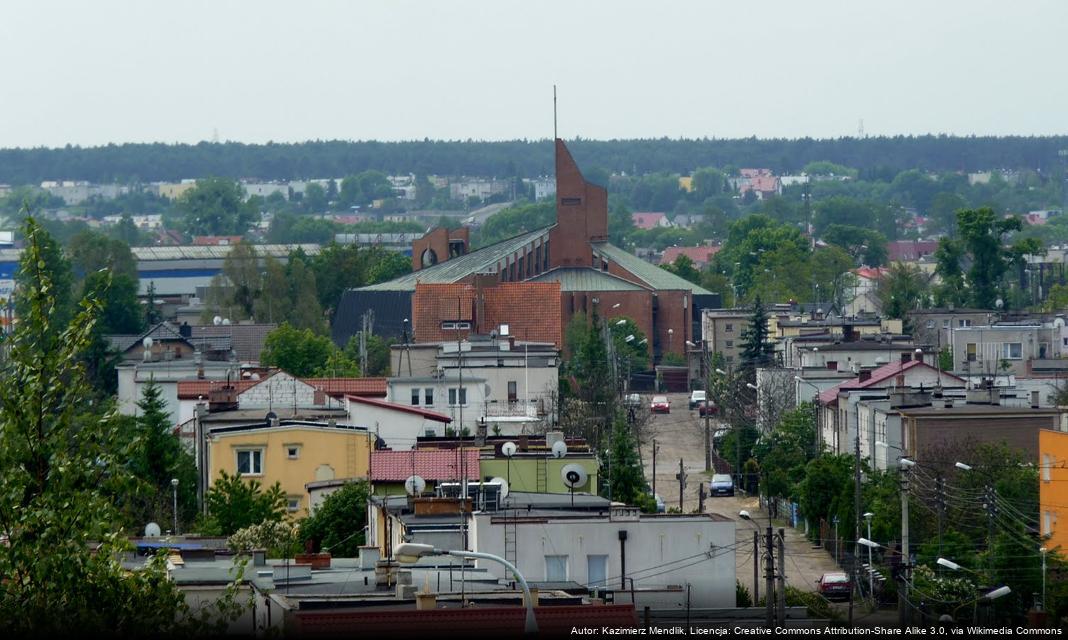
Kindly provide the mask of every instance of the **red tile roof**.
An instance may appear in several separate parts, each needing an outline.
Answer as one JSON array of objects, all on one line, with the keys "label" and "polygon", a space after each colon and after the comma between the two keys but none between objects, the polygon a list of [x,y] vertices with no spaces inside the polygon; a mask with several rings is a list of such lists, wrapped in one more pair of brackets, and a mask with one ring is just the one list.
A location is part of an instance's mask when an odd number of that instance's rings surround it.
[{"label": "red tile roof", "polygon": [[[460,449],[418,450],[414,449],[409,451],[376,450],[372,452],[370,463],[370,476],[372,482],[402,482],[412,475],[418,475],[427,481],[446,481],[459,479],[462,459]],[[465,460],[467,480],[476,480],[480,478],[479,462],[480,450],[476,448],[462,449]]]},{"label": "red tile roof", "polygon": [[301,378],[303,382],[333,397],[339,397],[350,395],[365,397],[376,397],[385,398],[387,390],[387,379],[383,377],[366,377],[362,378]]},{"label": "red tile roof", "polygon": [[661,225],[662,221],[666,220],[666,214],[662,212],[634,212],[631,216],[635,227],[646,230],[655,228]]},{"label": "red tile roof", "polygon": [[708,264],[714,255],[720,251],[721,246],[716,245],[714,246],[682,247],[669,247],[665,249],[660,261],[660,265],[673,264],[676,259],[681,255],[685,255],[689,257],[697,267],[702,267]]},{"label": "red tile roof", "polygon": [[[207,399],[211,389],[220,388],[226,385],[226,380],[205,380],[198,379],[194,380],[186,380],[178,381],[177,386],[177,399],[197,399],[200,397]],[[250,380],[246,379],[233,381],[231,383],[236,389],[237,393],[241,393],[263,380]]]},{"label": "red tile roof", "polygon": [[354,395],[346,396],[352,401],[361,404],[422,416],[427,419],[444,423],[448,423],[452,421],[451,416],[413,406],[388,402],[382,400]]},{"label": "red tile roof", "polygon": [[[827,404],[836,401],[839,391],[858,389],[884,387],[884,383],[900,374],[917,367],[924,367],[930,370],[937,370],[927,363],[917,360],[910,360],[905,362],[899,361],[893,362],[872,370],[870,378],[861,382],[859,377],[839,384],[820,393],[819,400],[821,404]],[[964,380],[944,370],[941,374],[943,378],[949,378],[964,385]]]},{"label": "red tile roof", "polygon": [[745,184],[741,185],[740,192],[744,193],[750,190],[761,192],[778,192],[780,187],[779,178],[768,175],[757,175],[749,178],[749,182]]},{"label": "red tile roof", "polygon": [[932,255],[937,249],[938,245],[938,241],[910,240],[905,240],[901,241],[892,241],[887,244],[888,258],[890,262],[916,260],[925,256]]},{"label": "red tile roof", "polygon": [[[385,398],[386,394],[386,378],[377,377],[367,378],[305,378],[301,381],[333,397],[339,398],[348,395]],[[226,384],[226,380],[179,380],[177,387],[177,399],[196,399],[200,397],[207,398],[210,389],[220,387]],[[270,375],[259,380],[242,379],[232,382],[239,394],[270,377]]]},{"label": "red tile roof", "polygon": [[885,268],[873,267],[869,267],[868,266],[857,268],[852,270],[852,272],[861,278],[872,280],[882,279],[880,278],[886,274],[889,270]]}]

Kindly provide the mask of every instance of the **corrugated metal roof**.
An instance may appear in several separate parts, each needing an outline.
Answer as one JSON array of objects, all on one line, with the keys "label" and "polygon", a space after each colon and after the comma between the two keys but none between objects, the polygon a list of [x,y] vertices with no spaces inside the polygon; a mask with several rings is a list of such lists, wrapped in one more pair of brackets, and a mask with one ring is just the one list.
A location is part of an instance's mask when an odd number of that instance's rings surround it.
[{"label": "corrugated metal roof", "polygon": [[711,294],[711,292],[676,275],[666,270],[647,262],[624,250],[607,243],[594,243],[593,248],[604,257],[615,262],[640,279],[649,287],[660,290],[690,290],[694,294]]},{"label": "corrugated metal roof", "polygon": [[[187,246],[178,246],[131,247],[131,250],[135,258],[140,261],[195,259],[225,259],[232,249],[234,245],[202,246]],[[263,245],[252,245],[261,257],[272,256],[278,258],[287,257],[291,251],[300,248],[308,255],[319,255],[321,247],[317,244],[267,244]],[[0,250],[0,262],[16,262],[21,258],[22,249],[6,248]]]},{"label": "corrugated metal roof", "polygon": [[390,281],[359,288],[364,291],[413,291],[417,282],[428,283],[454,283],[472,274],[482,272],[496,266],[497,262],[513,253],[547,233],[551,227],[544,227],[491,245],[467,254],[403,276]]},{"label": "corrugated metal roof", "polygon": [[528,282],[559,282],[561,292],[580,291],[635,291],[646,290],[646,288],[617,276],[593,268],[573,267],[556,268],[529,279]]}]

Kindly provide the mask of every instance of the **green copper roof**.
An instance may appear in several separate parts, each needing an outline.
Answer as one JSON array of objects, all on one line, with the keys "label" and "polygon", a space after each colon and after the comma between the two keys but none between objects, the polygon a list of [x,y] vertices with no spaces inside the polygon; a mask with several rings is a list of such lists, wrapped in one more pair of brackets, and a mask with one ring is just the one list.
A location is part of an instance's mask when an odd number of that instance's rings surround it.
[{"label": "green copper roof", "polygon": [[579,291],[638,291],[647,289],[637,284],[605,272],[586,267],[564,268],[556,268],[528,279],[529,282],[558,282],[562,292]]}]

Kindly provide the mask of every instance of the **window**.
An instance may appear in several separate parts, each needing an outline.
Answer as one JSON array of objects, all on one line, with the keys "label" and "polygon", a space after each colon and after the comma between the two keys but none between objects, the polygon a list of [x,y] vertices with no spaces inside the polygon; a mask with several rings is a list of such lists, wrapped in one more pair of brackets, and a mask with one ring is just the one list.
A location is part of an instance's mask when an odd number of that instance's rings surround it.
[{"label": "window", "polygon": [[411,406],[417,406],[421,403],[419,401],[420,399],[420,388],[411,388]]},{"label": "window", "polygon": [[587,555],[587,562],[588,571],[587,576],[587,586],[592,587],[599,587],[603,588],[607,586],[607,565],[608,555]]},{"label": "window", "polygon": [[449,406],[457,406],[457,396],[459,399],[459,405],[467,406],[466,388],[449,388]]},{"label": "window", "polygon": [[297,496],[291,496],[287,498],[287,510],[290,512],[295,512],[300,510],[301,506],[301,497]]},{"label": "window", "polygon": [[926,328],[929,329],[933,329],[935,326],[935,322],[932,318],[931,320],[927,320],[926,324]]},{"label": "window", "polygon": [[729,323],[725,325],[725,332],[733,332],[733,324]]},{"label": "window", "polygon": [[286,450],[287,458],[292,460],[299,459],[300,445],[286,445]]},{"label": "window", "polygon": [[950,320],[945,318],[942,322],[942,327],[946,329],[950,328]]},{"label": "window", "polygon": [[726,343],[726,347],[729,348],[733,348],[734,344],[735,343],[731,340],[727,340]]},{"label": "window", "polygon": [[452,322],[443,321],[441,324],[441,330],[456,330],[456,323]]},{"label": "window", "polygon": [[433,406],[434,402],[434,388],[424,388],[424,404],[427,406]]},{"label": "window", "polygon": [[1051,467],[1053,463],[1052,456],[1049,454],[1043,454],[1042,459],[1041,477],[1044,482],[1051,482]]},{"label": "window", "polygon": [[1017,360],[1022,358],[1022,343],[1003,343],[1002,347],[1002,356],[1004,359]]},{"label": "window", "polygon": [[263,471],[263,453],[262,449],[245,449],[236,451],[237,472],[243,475],[262,475]]},{"label": "window", "polygon": [[1052,533],[1052,528],[1053,522],[1052,513],[1049,511],[1045,511],[1043,514],[1042,531],[1042,535],[1048,535]]},{"label": "window", "polygon": [[958,327],[963,328],[972,326],[972,321],[969,319],[959,319],[958,322]]},{"label": "window", "polygon": [[567,569],[567,564],[568,556],[564,555],[545,555],[546,573],[546,581],[551,582],[564,582],[568,580]]},{"label": "window", "polygon": [[516,381],[510,381],[507,383],[508,401],[509,403],[513,403],[517,402],[517,385]]},{"label": "window", "polygon": [[455,322],[455,328],[459,330],[470,330],[471,326],[470,322]]},{"label": "window", "polygon": [[975,362],[977,359],[977,343],[967,343],[966,348],[966,358],[968,362]]}]

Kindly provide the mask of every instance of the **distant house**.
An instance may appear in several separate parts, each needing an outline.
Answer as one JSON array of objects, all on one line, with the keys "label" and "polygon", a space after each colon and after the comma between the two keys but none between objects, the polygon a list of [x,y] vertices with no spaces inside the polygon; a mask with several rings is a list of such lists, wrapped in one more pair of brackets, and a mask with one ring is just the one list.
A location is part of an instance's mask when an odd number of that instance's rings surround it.
[{"label": "distant house", "polygon": [[846,307],[846,315],[853,316],[862,313],[876,313],[879,309],[879,303],[877,293],[878,282],[889,270],[885,268],[862,266],[851,271],[856,277],[856,283],[853,293],[853,298]]},{"label": "distant house", "polygon": [[632,220],[635,227],[644,230],[648,230],[660,227],[669,227],[673,226],[671,222],[667,218],[666,214],[662,212],[634,212],[632,215]]},{"label": "distant house", "polygon": [[693,263],[695,268],[701,269],[710,263],[715,254],[722,248],[717,245],[711,246],[685,247],[669,247],[665,249],[659,263],[661,266],[666,265],[673,264],[678,257],[684,255],[690,258]]},{"label": "distant house", "polygon": [[897,261],[909,262],[916,261],[934,254],[938,246],[938,241],[932,240],[900,240],[887,243],[888,256],[889,262],[899,262]]}]

